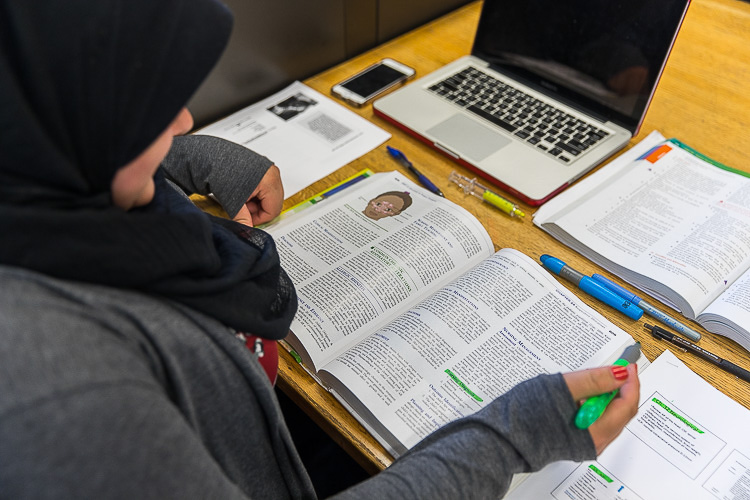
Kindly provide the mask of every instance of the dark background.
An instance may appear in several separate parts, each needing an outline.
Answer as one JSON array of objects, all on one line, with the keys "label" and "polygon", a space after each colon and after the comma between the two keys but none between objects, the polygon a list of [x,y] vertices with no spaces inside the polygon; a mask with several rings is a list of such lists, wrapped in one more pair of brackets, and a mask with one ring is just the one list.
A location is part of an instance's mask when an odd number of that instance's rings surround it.
[{"label": "dark background", "polygon": [[296,80],[303,80],[469,2],[469,0],[318,0],[312,2],[305,0],[222,0],[234,13],[235,23],[228,47],[212,73],[190,102],[189,107],[194,116],[197,127],[203,126],[272,94]]}]

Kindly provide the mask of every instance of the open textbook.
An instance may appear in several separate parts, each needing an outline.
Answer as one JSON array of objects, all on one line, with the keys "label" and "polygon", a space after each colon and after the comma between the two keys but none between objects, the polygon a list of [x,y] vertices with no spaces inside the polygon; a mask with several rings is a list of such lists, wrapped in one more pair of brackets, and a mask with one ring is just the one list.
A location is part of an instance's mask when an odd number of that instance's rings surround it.
[{"label": "open textbook", "polygon": [[737,500],[750,498],[750,435],[747,431],[750,411],[717,390],[686,366],[669,351],[665,351],[640,374],[641,385],[639,411],[623,431],[596,460],[580,463],[556,462],[536,473],[521,476],[520,481],[515,479],[508,500],[654,500],[679,499],[702,500]]},{"label": "open textbook", "polygon": [[376,174],[331,198],[267,228],[276,241],[283,267],[287,270],[298,291],[299,308],[288,340],[310,370],[395,457],[445,423],[476,411],[518,383],[539,374],[574,370],[613,362],[634,339],[578,299],[535,261],[513,249],[494,250],[490,237],[477,219],[460,207],[421,188],[397,172]]},{"label": "open textbook", "polygon": [[715,163],[675,140],[667,140],[655,131],[623,155],[542,207],[534,216],[534,223],[568,246],[630,283],[704,326],[708,331],[726,336],[750,350],[750,251],[750,179],[746,174]]}]

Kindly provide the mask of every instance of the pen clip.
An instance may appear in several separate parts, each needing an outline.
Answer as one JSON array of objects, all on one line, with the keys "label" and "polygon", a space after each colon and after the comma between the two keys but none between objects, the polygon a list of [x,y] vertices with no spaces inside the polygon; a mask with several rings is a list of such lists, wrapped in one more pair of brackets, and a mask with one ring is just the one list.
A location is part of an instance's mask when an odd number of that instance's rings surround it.
[{"label": "pen clip", "polygon": [[644,327],[650,331],[653,337],[661,340],[665,340],[669,341],[674,336],[671,333],[655,325],[644,324]]}]

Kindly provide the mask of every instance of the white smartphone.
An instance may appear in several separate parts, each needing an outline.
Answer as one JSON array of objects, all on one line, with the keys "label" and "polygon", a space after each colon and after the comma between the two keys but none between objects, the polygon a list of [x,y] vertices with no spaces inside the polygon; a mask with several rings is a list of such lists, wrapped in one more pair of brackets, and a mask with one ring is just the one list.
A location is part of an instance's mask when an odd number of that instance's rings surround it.
[{"label": "white smartphone", "polygon": [[355,106],[360,107],[377,96],[405,82],[415,74],[414,69],[392,59],[386,58],[355,75],[333,86],[331,90],[332,94]]}]

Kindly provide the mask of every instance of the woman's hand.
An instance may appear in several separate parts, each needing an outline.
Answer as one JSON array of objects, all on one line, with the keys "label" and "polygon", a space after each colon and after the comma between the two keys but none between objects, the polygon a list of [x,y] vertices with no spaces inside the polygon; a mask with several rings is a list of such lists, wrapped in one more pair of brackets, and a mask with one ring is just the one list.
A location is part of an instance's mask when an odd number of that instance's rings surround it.
[{"label": "woman's hand", "polygon": [[587,398],[619,389],[619,392],[609,404],[603,414],[588,429],[599,454],[618,436],[626,424],[636,415],[638,408],[640,385],[637,372],[637,365],[629,364],[623,371],[619,366],[604,367],[567,373],[563,375],[567,385],[575,401],[581,401]]},{"label": "woman's hand", "polygon": [[268,170],[254,191],[250,196],[245,204],[241,208],[233,220],[249,226],[254,226],[265,223],[270,221],[280,214],[284,199],[284,194],[278,166],[272,165]]}]

